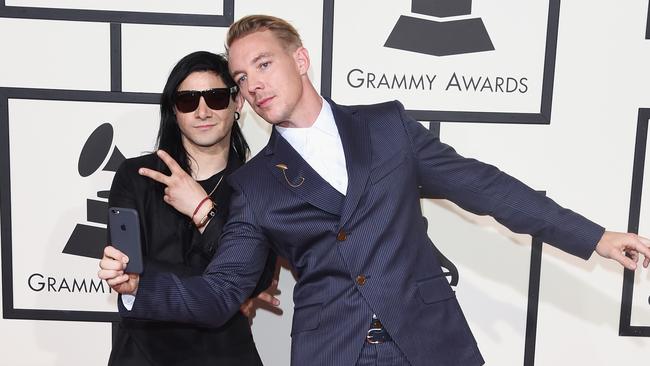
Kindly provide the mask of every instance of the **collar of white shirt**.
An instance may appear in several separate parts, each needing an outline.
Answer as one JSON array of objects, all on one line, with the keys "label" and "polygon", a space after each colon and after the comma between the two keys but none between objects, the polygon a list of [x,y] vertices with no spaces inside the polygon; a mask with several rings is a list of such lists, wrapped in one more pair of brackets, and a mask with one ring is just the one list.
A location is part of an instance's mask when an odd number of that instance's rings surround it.
[{"label": "collar of white shirt", "polygon": [[347,190],[348,179],[344,152],[341,141],[331,107],[327,101],[323,99],[321,111],[312,126],[305,128],[291,128],[275,127],[281,135],[316,172],[332,186],[344,195]]},{"label": "collar of white shirt", "polygon": [[309,133],[312,131],[316,133],[323,133],[327,136],[337,138],[340,142],[340,138],[331,107],[325,99],[322,99],[322,106],[318,116],[312,126],[305,128],[290,128],[275,126],[275,127],[280,134],[300,155],[304,155],[305,147]]}]

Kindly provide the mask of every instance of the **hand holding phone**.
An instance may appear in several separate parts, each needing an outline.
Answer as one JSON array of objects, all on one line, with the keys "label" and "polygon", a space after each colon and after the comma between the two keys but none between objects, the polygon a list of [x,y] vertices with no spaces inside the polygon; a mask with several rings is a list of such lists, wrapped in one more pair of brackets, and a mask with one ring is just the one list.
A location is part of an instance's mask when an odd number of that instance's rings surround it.
[{"label": "hand holding phone", "polygon": [[110,207],[108,225],[111,245],[126,255],[130,259],[124,272],[141,274],[143,270],[142,250],[140,236],[140,231],[138,214],[136,210],[130,208],[114,207]]}]

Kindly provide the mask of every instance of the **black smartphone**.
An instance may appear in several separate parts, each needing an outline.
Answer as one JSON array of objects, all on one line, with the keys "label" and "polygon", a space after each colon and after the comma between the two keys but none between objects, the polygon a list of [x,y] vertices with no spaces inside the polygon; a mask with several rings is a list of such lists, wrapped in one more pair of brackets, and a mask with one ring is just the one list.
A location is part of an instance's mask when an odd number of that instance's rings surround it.
[{"label": "black smartphone", "polygon": [[127,255],[129,259],[125,272],[141,274],[143,271],[143,264],[139,222],[138,214],[136,210],[130,208],[110,207],[108,225],[111,245]]}]

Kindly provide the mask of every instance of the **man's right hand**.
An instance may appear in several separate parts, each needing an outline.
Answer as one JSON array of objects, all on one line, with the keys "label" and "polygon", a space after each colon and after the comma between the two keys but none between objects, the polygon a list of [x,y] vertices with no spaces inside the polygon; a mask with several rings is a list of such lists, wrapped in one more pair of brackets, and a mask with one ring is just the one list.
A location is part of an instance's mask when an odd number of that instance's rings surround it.
[{"label": "man's right hand", "polygon": [[139,274],[125,273],[124,270],[125,269],[129,259],[124,253],[111,246],[107,246],[104,250],[104,255],[99,264],[100,268],[98,272],[98,277],[103,280],[106,280],[109,286],[115,291],[121,294],[126,294],[135,295],[137,292],[139,280]]}]

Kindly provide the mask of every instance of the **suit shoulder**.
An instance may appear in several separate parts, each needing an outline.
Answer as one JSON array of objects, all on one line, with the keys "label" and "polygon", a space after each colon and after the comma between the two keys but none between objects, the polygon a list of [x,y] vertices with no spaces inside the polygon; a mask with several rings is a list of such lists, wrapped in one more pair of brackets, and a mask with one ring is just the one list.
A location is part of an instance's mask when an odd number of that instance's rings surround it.
[{"label": "suit shoulder", "polygon": [[395,100],[387,101],[379,103],[368,104],[348,105],[338,105],[339,108],[349,111],[358,111],[367,112],[378,111],[393,110],[403,108],[403,106],[400,101]]},{"label": "suit shoulder", "polygon": [[356,105],[344,106],[337,106],[341,109],[349,113],[358,114],[362,116],[367,116],[372,118],[370,119],[374,119],[378,116],[392,116],[399,117],[404,110],[403,104],[396,100],[379,103],[371,104]]},{"label": "suit shoulder", "polygon": [[265,164],[267,159],[264,153],[264,149],[250,159],[244,164],[229,176],[228,179],[231,182],[236,182],[240,185],[244,184],[249,181],[254,181],[259,182],[259,178],[261,173],[266,171]]}]

